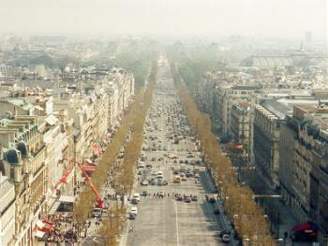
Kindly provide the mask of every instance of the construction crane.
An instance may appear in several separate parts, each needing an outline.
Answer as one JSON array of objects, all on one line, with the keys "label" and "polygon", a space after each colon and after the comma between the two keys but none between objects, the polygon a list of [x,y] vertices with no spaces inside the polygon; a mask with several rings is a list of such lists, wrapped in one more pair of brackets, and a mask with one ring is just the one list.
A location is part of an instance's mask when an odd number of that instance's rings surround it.
[{"label": "construction crane", "polygon": [[[92,172],[94,171],[96,167],[91,165],[84,165],[80,163],[77,163],[77,165],[83,174],[84,177],[88,184],[91,188],[95,194],[96,196],[97,207],[100,208],[104,208],[105,206],[104,202],[96,188],[93,183],[88,173],[88,172]],[[63,175],[56,184],[55,186],[55,190],[57,190],[59,185],[62,184],[66,184],[68,176],[69,176],[73,169],[73,165],[70,166],[70,167],[66,169]],[[72,162],[71,160],[70,163]]]},{"label": "construction crane", "polygon": [[78,166],[84,175],[85,179],[90,187],[91,187],[92,191],[94,192],[96,196],[96,201],[98,209],[99,208],[105,208],[105,204],[103,199],[101,197],[99,193],[96,188],[92,182],[92,181],[88,174],[81,164],[79,163],[78,162]]},{"label": "construction crane", "polygon": [[91,147],[94,155],[99,156],[101,155],[103,151],[102,150],[101,146],[99,144],[95,143],[93,143]]},{"label": "construction crane", "polygon": [[67,184],[67,179],[69,175],[70,175],[73,170],[73,165],[72,163],[71,165],[72,161],[69,161],[70,164],[69,167],[65,170],[63,175],[58,181],[55,185],[54,188],[55,191],[57,192],[59,185],[63,184]]}]

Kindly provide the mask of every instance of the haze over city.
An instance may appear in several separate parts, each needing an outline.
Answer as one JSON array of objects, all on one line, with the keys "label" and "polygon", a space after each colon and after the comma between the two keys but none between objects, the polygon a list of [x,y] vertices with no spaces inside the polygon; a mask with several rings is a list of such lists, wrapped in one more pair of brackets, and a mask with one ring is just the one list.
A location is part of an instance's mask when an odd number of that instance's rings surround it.
[{"label": "haze over city", "polygon": [[239,34],[237,35],[280,37],[286,38],[295,37],[300,37],[307,31],[312,33],[314,39],[322,39],[326,33],[327,23],[327,6],[325,0],[201,0],[68,0],[31,0],[27,1],[13,0],[2,0],[0,8],[0,32],[38,33],[52,33],[111,34],[115,33],[146,34],[159,34],[182,35],[187,34],[200,35],[205,34],[224,35]]}]

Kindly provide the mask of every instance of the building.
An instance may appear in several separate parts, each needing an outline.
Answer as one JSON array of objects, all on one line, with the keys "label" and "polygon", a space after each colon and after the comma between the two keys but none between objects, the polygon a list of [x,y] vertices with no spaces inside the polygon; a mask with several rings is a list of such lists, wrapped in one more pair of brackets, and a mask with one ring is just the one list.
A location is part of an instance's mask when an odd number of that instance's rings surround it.
[{"label": "building", "polygon": [[241,102],[232,106],[231,111],[231,125],[230,127],[232,136],[235,143],[236,144],[241,145],[244,151],[244,154],[249,154],[250,150],[250,146],[251,126],[251,106],[249,102],[247,101],[243,102]]},{"label": "building", "polygon": [[328,215],[327,211],[328,197],[328,161],[328,108],[325,106],[309,105],[298,105],[294,107],[293,115],[287,118],[286,122],[282,127],[280,142],[280,162],[281,168],[280,177],[282,195],[284,200],[291,208],[297,218],[302,222],[309,220],[315,221],[319,225],[320,231],[320,241],[323,245],[327,245],[328,225],[327,221]]},{"label": "building", "polygon": [[289,110],[289,108],[282,104],[274,100],[268,100],[260,104],[255,105],[254,118],[253,149],[254,155],[254,159],[257,171],[258,174],[262,177],[266,184],[270,189],[275,190],[279,185],[278,175],[279,169],[279,149],[280,123],[284,120],[285,116]]},{"label": "building", "polygon": [[13,183],[9,181],[8,177],[4,176],[3,177],[1,171],[0,173],[0,228],[0,245],[11,245],[13,242],[14,237],[15,233],[15,188]]},{"label": "building", "polygon": [[3,155],[3,159],[5,175],[15,184],[16,203],[15,204],[15,245],[32,245],[34,240],[33,233],[33,229],[39,217],[45,211],[45,207],[47,171],[47,166],[45,162],[46,158],[46,150],[42,134],[38,131],[39,124],[37,116],[31,116],[17,115],[12,118],[1,120],[0,125],[1,142]]}]

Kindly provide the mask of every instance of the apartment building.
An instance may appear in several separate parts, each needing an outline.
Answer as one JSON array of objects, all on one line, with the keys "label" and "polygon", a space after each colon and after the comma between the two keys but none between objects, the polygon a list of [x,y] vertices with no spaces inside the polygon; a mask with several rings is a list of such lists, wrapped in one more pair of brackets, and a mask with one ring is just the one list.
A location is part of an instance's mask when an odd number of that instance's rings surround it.
[{"label": "apartment building", "polygon": [[240,102],[236,104],[233,105],[231,109],[231,124],[230,128],[234,143],[242,146],[242,147],[244,154],[250,154],[250,145],[252,121],[251,120],[251,104],[247,101],[243,102]]},{"label": "apartment building", "polygon": [[46,150],[42,135],[38,130],[39,124],[37,116],[31,116],[17,115],[12,118],[1,120],[1,125],[0,129],[2,150],[5,175],[14,183],[16,196],[15,211],[15,245],[32,245],[34,240],[33,235],[33,228],[38,218],[45,210],[45,203],[47,184],[46,185],[47,175],[47,166],[45,162],[46,158]]},{"label": "apartment building", "polygon": [[283,125],[280,140],[280,163],[282,170],[279,177],[281,184],[283,197],[286,202],[300,221],[312,220],[316,222],[320,229],[320,241],[324,246],[327,242],[328,228],[327,218],[328,218],[327,208],[328,200],[328,185],[327,181],[328,175],[328,144],[328,110],[327,106],[319,105],[296,105],[294,109],[293,115],[287,118],[286,123]]},{"label": "apartment building", "polygon": [[15,188],[13,183],[9,181],[8,177],[2,175],[0,171],[0,245],[12,245],[14,241],[15,229]]}]

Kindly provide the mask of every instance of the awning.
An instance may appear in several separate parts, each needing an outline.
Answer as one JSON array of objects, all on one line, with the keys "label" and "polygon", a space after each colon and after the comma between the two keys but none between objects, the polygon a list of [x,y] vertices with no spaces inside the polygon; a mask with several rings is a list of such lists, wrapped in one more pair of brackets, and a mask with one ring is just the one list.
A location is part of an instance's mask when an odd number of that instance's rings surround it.
[{"label": "awning", "polygon": [[36,225],[38,228],[42,228],[46,225],[40,220],[39,219],[36,223]]},{"label": "awning", "polygon": [[45,233],[45,232],[38,230],[36,230],[36,232],[34,234],[35,237],[42,239],[44,237]]},{"label": "awning", "polygon": [[82,167],[84,171],[89,172],[94,172],[96,170],[96,166],[94,165],[83,165]]},{"label": "awning", "polygon": [[73,203],[75,201],[75,197],[73,196],[68,196],[62,195],[59,199],[60,202]]}]

